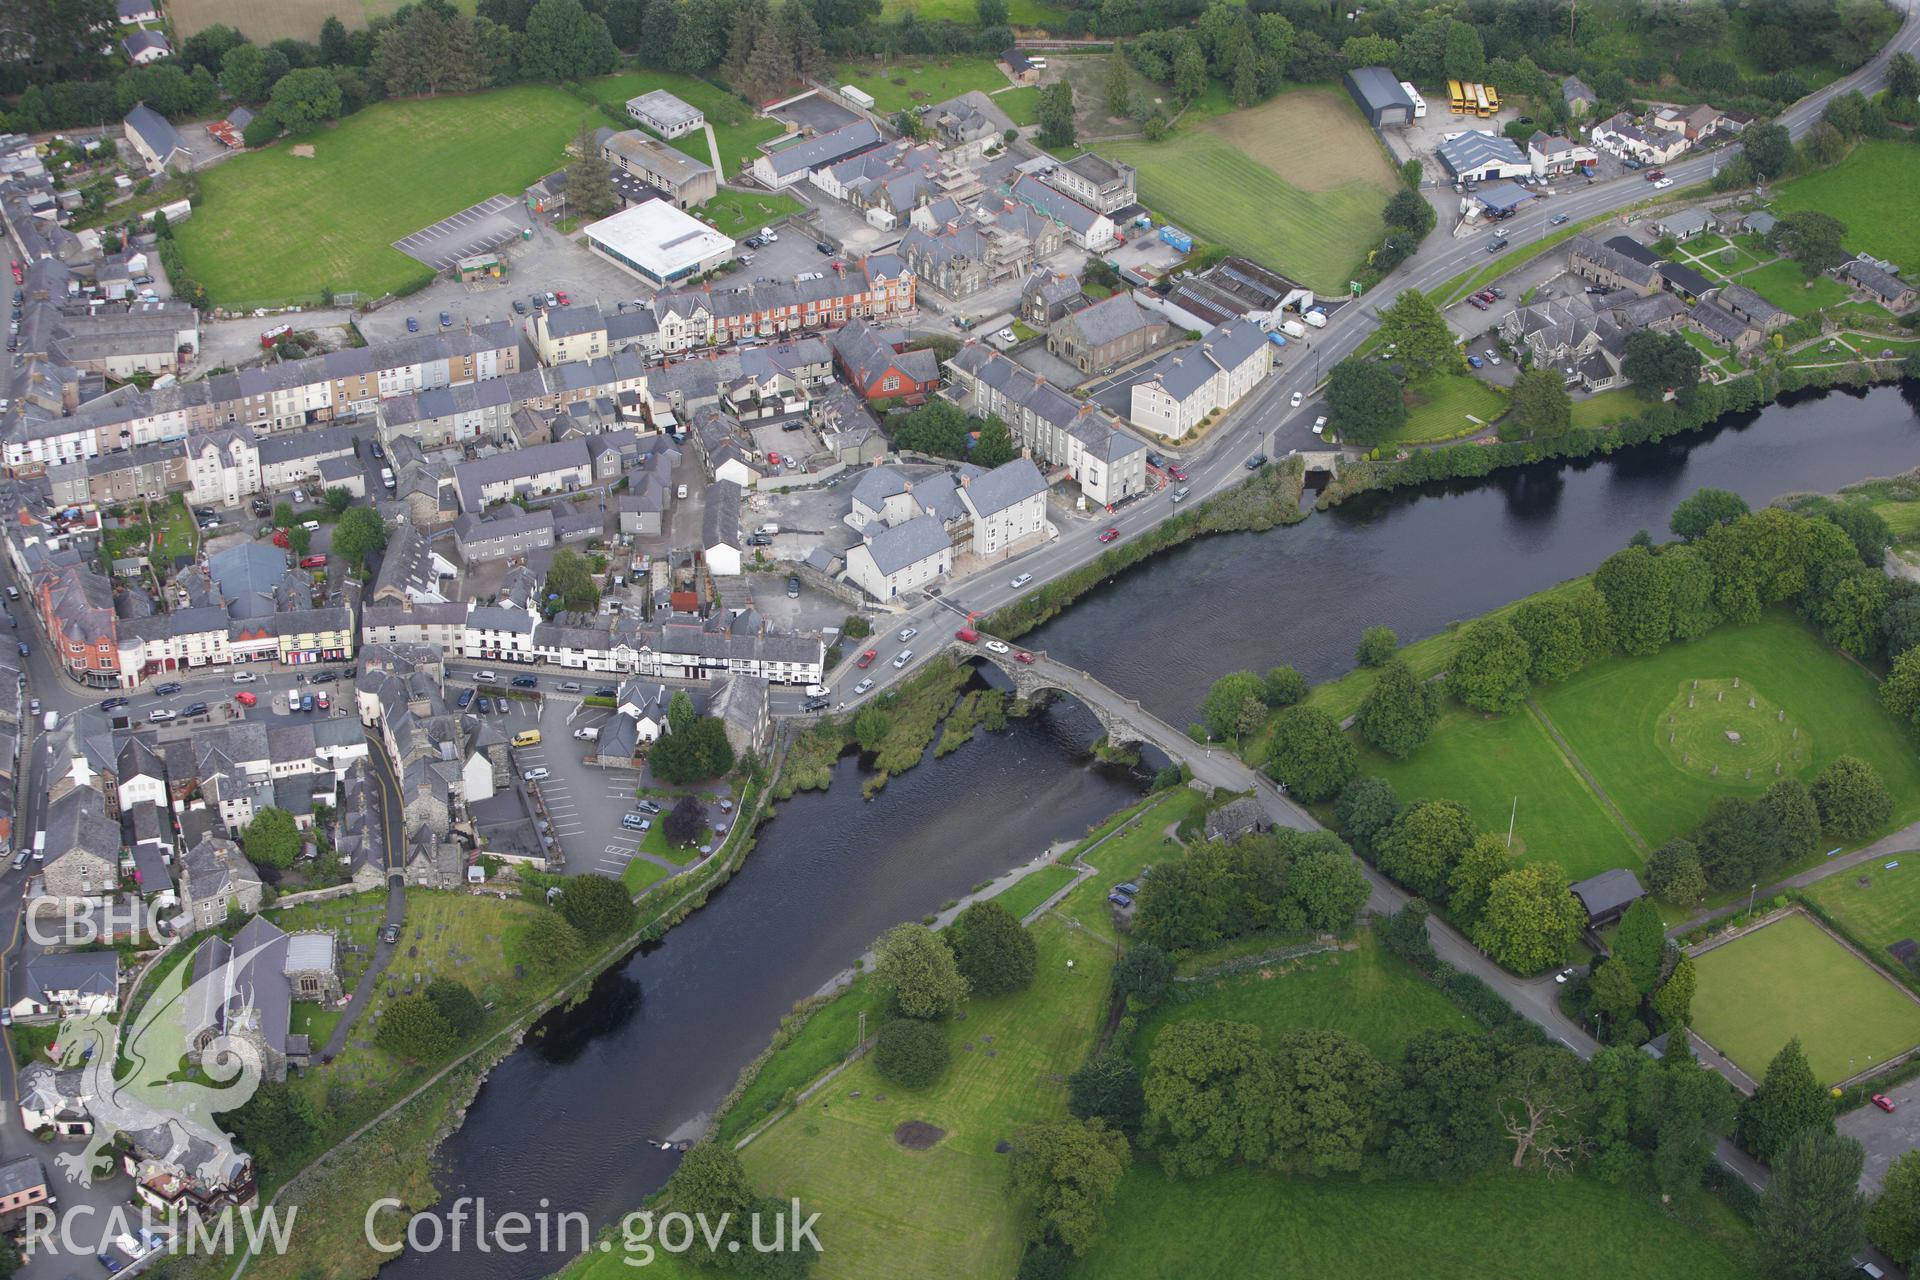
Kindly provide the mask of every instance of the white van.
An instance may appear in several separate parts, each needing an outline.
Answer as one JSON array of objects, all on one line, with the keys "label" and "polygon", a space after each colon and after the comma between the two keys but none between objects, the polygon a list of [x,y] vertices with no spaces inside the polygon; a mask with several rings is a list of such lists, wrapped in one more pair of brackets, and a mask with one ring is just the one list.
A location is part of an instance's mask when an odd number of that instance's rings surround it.
[{"label": "white van", "polygon": [[592,726],[585,726],[575,730],[573,736],[576,740],[589,741],[597,741],[600,731],[598,727]]}]

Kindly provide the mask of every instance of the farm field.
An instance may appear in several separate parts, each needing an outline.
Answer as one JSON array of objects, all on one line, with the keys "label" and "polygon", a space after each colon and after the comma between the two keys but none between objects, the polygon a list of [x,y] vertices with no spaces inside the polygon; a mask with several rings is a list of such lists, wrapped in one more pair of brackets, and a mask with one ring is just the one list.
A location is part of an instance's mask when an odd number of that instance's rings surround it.
[{"label": "farm field", "polygon": [[1138,166],[1141,201],[1201,240],[1227,246],[1319,290],[1338,291],[1382,231],[1384,204],[1397,181],[1363,119],[1343,96],[1321,88],[1285,93],[1253,109],[1218,116],[1161,142],[1127,141],[1102,144],[1103,153]]},{"label": "farm field", "polygon": [[1467,420],[1469,414],[1488,425],[1505,411],[1506,399],[1500,392],[1470,374],[1438,376],[1408,389],[1409,419],[1390,439],[1399,443],[1416,443],[1457,437],[1484,429]]},{"label": "farm field", "polygon": [[[665,71],[636,70],[584,81],[586,89],[615,115],[626,121],[625,104],[631,98],[661,88],[702,111],[712,129],[726,173],[737,173],[759,155],[758,145],[784,133],[784,126],[777,121],[756,116],[743,99],[701,79]],[[703,163],[712,163],[705,130],[694,130],[666,143]]]},{"label": "farm field", "polygon": [[1377,942],[1371,930],[1361,929],[1355,949],[1313,955],[1181,986],[1182,999],[1164,1001],[1145,1016],[1134,1042],[1134,1056],[1144,1069],[1155,1036],[1170,1023],[1197,1019],[1239,1022],[1258,1026],[1270,1041],[1283,1032],[1305,1028],[1325,1028],[1346,1032],[1387,1062],[1399,1061],[1410,1037],[1423,1030],[1475,1029],[1465,1014],[1437,989]]},{"label": "farm field", "polygon": [[[253,3],[248,0],[170,0],[165,10],[180,40],[216,23],[232,26],[261,46],[281,37],[315,41],[327,17],[338,17],[348,29],[365,28],[373,17],[392,14],[404,0],[277,0],[270,4]],[[451,0],[453,7],[469,13],[475,12],[477,0]]]},{"label": "farm field", "polygon": [[1693,1006],[1694,1029],[1757,1080],[1788,1039],[1798,1035],[1816,1079],[1831,1084],[1920,1043],[1920,1003],[1842,946],[1805,915],[1795,912],[1747,935],[1695,957],[1699,983]]},{"label": "farm field", "polygon": [[1614,867],[1638,868],[1644,857],[1560,751],[1538,719],[1527,709],[1493,719],[1449,701],[1430,739],[1406,760],[1395,760],[1362,745],[1361,773],[1378,774],[1393,784],[1403,804],[1418,799],[1450,799],[1469,804],[1479,828],[1503,834],[1512,816],[1518,862],[1557,861],[1574,881]]},{"label": "farm field", "polygon": [[[741,1157],[756,1186],[779,1189],[821,1213],[819,1277],[1011,1275],[1021,1248],[1019,1225],[1006,1189],[1006,1159],[993,1148],[1021,1125],[1065,1115],[1066,1089],[1060,1078],[1078,1066],[1093,1039],[1114,954],[1111,949],[1051,918],[1032,928],[1040,957],[1035,984],[1024,993],[968,1003],[966,1020],[947,1024],[954,1057],[945,1079],[922,1091],[906,1091],[886,1083],[864,1059],[834,1080],[833,1085],[745,1148]],[[931,1149],[912,1151],[895,1140],[896,1127],[913,1120],[945,1131]]]},{"label": "farm field", "polygon": [[840,85],[852,84],[874,97],[876,113],[890,114],[916,106],[934,104],[973,90],[991,93],[1011,84],[990,56],[896,59],[889,62],[843,62],[831,68],[834,81]]},{"label": "farm field", "polygon": [[1685,1276],[1693,1280],[1746,1280],[1754,1275],[1735,1253],[1746,1231],[1725,1207],[1703,1197],[1664,1209],[1646,1192],[1584,1176],[1556,1179],[1489,1173],[1463,1181],[1364,1180],[1353,1176],[1281,1180],[1271,1173],[1238,1169],[1172,1183],[1149,1162],[1137,1159],[1108,1210],[1106,1235],[1066,1273],[1073,1280],[1140,1280],[1178,1275],[1185,1280],[1239,1280],[1243,1277],[1416,1276],[1429,1280],[1611,1280],[1624,1276]]},{"label": "farm field", "polygon": [[516,196],[532,181],[560,166],[565,145],[595,112],[555,87],[526,85],[476,95],[377,104],[305,139],[315,155],[302,158],[286,143],[235,158],[199,174],[203,197],[194,215],[174,233],[188,265],[218,306],[235,308],[317,300],[324,289],[380,294],[416,285],[431,274],[428,268],[391,247],[392,242],[480,200],[502,193]]},{"label": "farm field", "polygon": [[[967,26],[977,25],[979,21],[977,8],[973,0],[883,0],[881,12],[884,19],[893,20],[911,12],[924,22],[950,21]],[[1009,0],[1007,21],[1013,26],[1045,28],[1064,19],[1064,10],[1037,0]]]},{"label": "farm field", "polygon": [[[1881,708],[1873,676],[1824,645],[1817,636],[1782,609],[1751,625],[1723,626],[1694,643],[1670,645],[1647,658],[1616,657],[1590,667],[1563,684],[1535,690],[1537,701],[1651,848],[1693,829],[1714,797],[1729,793],[1756,796],[1772,782],[1774,757],[1757,755],[1751,780],[1724,768],[1717,778],[1684,766],[1668,750],[1665,714],[1695,681],[1742,679],[1742,688],[1784,710],[1789,724],[1800,728],[1800,740],[1789,739],[1781,775],[1810,780],[1837,755],[1855,755],[1874,765],[1894,798],[1893,827],[1911,821],[1920,811],[1920,771],[1910,734]],[[1742,714],[1745,706],[1728,686]]]},{"label": "farm field", "polygon": [[1863,141],[1845,158],[1833,167],[1790,180],[1779,185],[1772,204],[1777,213],[1813,209],[1836,215],[1849,228],[1843,242],[1850,251],[1895,261],[1908,277],[1920,270],[1920,220],[1913,216],[1913,193],[1920,182],[1920,151],[1902,140]]},{"label": "farm field", "polygon": [[1897,942],[1920,939],[1920,877],[1913,876],[1916,854],[1903,854],[1896,858],[1903,866],[1889,872],[1882,863],[1860,867],[1856,872],[1832,876],[1809,887],[1804,892],[1860,941],[1874,948],[1872,958],[1891,969],[1898,969],[1901,963],[1887,949]]}]

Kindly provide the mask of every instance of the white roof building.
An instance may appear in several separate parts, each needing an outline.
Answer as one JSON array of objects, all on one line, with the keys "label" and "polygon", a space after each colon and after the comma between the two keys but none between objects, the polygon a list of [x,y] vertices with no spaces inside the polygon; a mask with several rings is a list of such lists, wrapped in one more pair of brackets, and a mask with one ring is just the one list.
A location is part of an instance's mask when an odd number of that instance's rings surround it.
[{"label": "white roof building", "polygon": [[589,247],[653,283],[664,285],[708,272],[734,256],[735,241],[662,200],[648,200],[585,227]]}]

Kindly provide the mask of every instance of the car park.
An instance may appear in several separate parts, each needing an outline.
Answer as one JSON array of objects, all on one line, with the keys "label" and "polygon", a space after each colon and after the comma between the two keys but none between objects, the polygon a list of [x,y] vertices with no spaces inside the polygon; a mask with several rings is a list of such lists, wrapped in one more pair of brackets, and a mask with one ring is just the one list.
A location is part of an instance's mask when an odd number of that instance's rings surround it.
[{"label": "car park", "polygon": [[461,692],[457,699],[457,705],[458,709],[465,710],[471,705],[475,696],[475,690],[471,688],[467,688]]},{"label": "car park", "polygon": [[328,694],[324,691],[315,694],[315,704],[317,709],[321,711],[325,711],[329,709],[330,704]]},{"label": "car park", "polygon": [[650,799],[642,799],[636,802],[636,809],[644,814],[652,816],[658,815],[661,811],[661,805],[657,802]]},{"label": "car park", "polygon": [[1029,573],[1022,573],[1010,582],[1010,588],[1017,590],[1022,588],[1031,582],[1033,576]]},{"label": "car park", "polygon": [[892,664],[896,669],[903,669],[912,659],[915,653],[910,649],[902,651],[893,661]]},{"label": "car park", "polygon": [[649,830],[651,825],[651,820],[636,813],[629,812],[622,816],[622,826],[627,829],[638,832],[645,832]]},{"label": "car park", "polygon": [[305,713],[311,713],[315,708],[316,702],[313,694],[309,693],[301,695],[301,711]]},{"label": "car park", "polygon": [[1469,298],[1469,304],[1478,309],[1484,311],[1490,310],[1490,305],[1484,300],[1476,295]]}]

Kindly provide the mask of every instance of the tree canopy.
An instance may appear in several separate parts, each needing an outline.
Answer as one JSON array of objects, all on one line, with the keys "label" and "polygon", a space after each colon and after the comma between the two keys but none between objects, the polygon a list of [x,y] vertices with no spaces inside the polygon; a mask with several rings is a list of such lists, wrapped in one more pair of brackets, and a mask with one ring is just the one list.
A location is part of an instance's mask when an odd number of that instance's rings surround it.
[{"label": "tree canopy", "polygon": [[1328,379],[1326,397],[1334,430],[1348,443],[1373,446],[1385,439],[1405,423],[1408,413],[1399,382],[1385,365],[1375,360],[1349,357],[1333,367]]},{"label": "tree canopy", "polygon": [[243,847],[246,856],[256,864],[282,870],[292,867],[300,854],[304,839],[291,812],[275,807],[266,807],[256,811],[244,834]]},{"label": "tree canopy", "polygon": [[937,1019],[953,1012],[970,991],[968,981],[960,972],[953,952],[941,937],[920,924],[908,923],[896,926],[876,940],[874,972],[875,983],[891,990],[893,1007],[908,1018]]},{"label": "tree canopy", "polygon": [[1034,978],[1037,956],[1035,941],[1015,916],[996,900],[973,903],[961,912],[945,935],[952,947],[958,969],[974,995],[995,996],[1025,989]]}]

